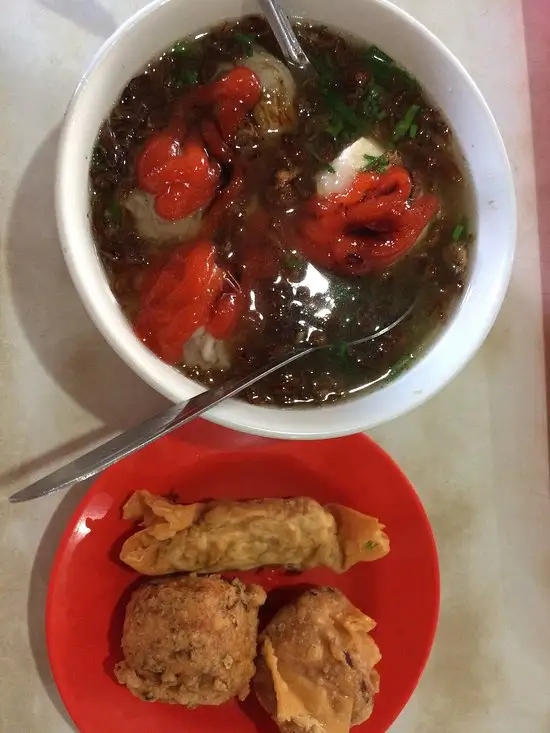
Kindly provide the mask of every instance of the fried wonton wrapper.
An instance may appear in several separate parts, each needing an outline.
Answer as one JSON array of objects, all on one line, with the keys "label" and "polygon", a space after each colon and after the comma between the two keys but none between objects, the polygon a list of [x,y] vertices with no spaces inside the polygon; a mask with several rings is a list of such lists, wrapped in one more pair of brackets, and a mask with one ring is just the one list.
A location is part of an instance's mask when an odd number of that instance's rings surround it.
[{"label": "fried wonton wrapper", "polygon": [[125,541],[120,554],[120,560],[144,575],[161,575],[179,572],[211,573],[232,570],[246,570],[264,566],[284,566],[298,569],[325,566],[341,574],[358,562],[378,559],[389,553],[389,540],[378,520],[343,506],[331,504],[324,507],[311,498],[267,499],[240,501],[218,501],[180,505],[145,491],[136,491],[123,508],[123,518],[140,522],[143,528]]},{"label": "fried wonton wrapper", "polygon": [[376,623],[351,604],[341,592],[333,588],[315,588],[307,591],[295,601],[282,608],[268,625],[260,638],[260,650],[254,682],[254,689],[261,704],[277,724],[282,733],[349,733],[350,727],[364,722],[372,713],[375,696],[379,688],[379,675],[375,668],[381,658],[380,652],[370,633]]}]

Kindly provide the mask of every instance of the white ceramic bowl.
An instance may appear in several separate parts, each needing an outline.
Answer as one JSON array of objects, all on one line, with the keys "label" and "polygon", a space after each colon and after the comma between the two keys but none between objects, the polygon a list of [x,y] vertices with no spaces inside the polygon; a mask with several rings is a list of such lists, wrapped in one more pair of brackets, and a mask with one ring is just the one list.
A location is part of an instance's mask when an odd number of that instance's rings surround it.
[{"label": "white ceramic bowl", "polygon": [[[359,432],[394,418],[427,400],[457,374],[481,345],[496,318],[509,281],[516,236],[515,198],[510,168],[501,137],[485,101],[464,68],[437,38],[410,16],[385,0],[286,0],[283,4],[288,13],[317,21],[361,37],[381,47],[415,76],[450,122],[471,172],[477,216],[477,239],[468,287],[454,316],[436,342],[411,369],[386,386],[358,398],[320,408],[279,408],[252,406],[242,401],[229,401],[207,414],[211,420],[243,431],[287,438],[323,438]],[[56,197],[58,221],[64,254],[73,280],[88,312],[109,343],[135,372],[161,393],[175,402],[185,400],[200,391],[200,387],[155,357],[134,335],[110,290],[94,246],[88,215],[89,205],[88,172],[90,156],[98,130],[126,84],[148,61],[180,38],[203,30],[225,19],[259,11],[253,0],[157,0],[128,20],[102,47],[78,86],[67,113],[60,146]]]}]

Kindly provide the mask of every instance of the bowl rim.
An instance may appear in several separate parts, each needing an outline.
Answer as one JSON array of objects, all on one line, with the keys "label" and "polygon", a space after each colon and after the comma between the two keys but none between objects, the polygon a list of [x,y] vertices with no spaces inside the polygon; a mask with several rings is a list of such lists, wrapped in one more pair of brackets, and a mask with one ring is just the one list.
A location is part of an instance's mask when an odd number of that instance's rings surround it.
[{"label": "bowl rim", "polygon": [[[419,355],[411,368],[381,388],[335,404],[310,407],[254,406],[232,399],[208,412],[205,417],[213,422],[230,428],[264,436],[294,439],[317,439],[348,435],[366,430],[405,414],[435,395],[459,373],[479,349],[492,327],[500,310],[510,279],[515,250],[517,222],[516,201],[512,171],[503,140],[491,110],[477,86],[462,64],[439,38],[411,15],[387,0],[361,0],[367,5],[384,7],[395,17],[396,22],[413,29],[445,57],[465,83],[490,127],[494,146],[500,159],[503,196],[508,206],[507,214],[510,234],[507,246],[502,252],[499,279],[491,294],[491,301],[483,315],[483,327],[478,326],[474,336],[446,366],[440,378],[422,390],[415,390],[409,394],[406,404],[388,404],[376,419],[370,419],[366,410],[355,409],[353,416],[342,419],[339,408],[343,404],[359,406],[375,394],[381,395],[391,385],[402,381],[409,374],[418,370],[445,333],[450,330],[470,291],[468,285],[447,325],[423,354]],[[114,319],[116,310],[111,311],[112,318],[101,315],[93,289],[87,285],[90,273],[82,259],[85,249],[67,222],[67,209],[70,201],[67,184],[71,165],[70,152],[75,116],[84,99],[89,82],[102,60],[109,56],[122,38],[130,31],[164,6],[180,0],[154,0],[126,20],[104,43],[93,57],[76,87],[65,114],[58,151],[55,196],[58,227],[63,254],[73,282],[88,313],[100,332],[117,354],[148,384],[173,402],[187,399],[203,391],[199,385],[162,362],[145,347],[133,333],[129,324],[121,329]],[[318,413],[321,408],[326,420],[304,419],[298,426],[296,418]],[[283,427],[271,419],[276,413],[289,415]],[[112,295],[110,308],[120,309]],[[478,214],[478,197],[474,196],[475,209]],[[335,427],[331,417],[342,422]]]}]

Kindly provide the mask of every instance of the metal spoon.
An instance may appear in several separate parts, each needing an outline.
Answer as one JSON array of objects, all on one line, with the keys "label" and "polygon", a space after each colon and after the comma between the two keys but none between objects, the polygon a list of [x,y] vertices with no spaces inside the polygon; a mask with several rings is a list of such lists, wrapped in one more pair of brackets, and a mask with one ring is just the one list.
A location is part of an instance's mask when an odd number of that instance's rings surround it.
[{"label": "metal spoon", "polygon": [[290,65],[304,74],[315,78],[317,74],[309,59],[303,50],[294,32],[288,17],[279,5],[275,0],[259,0],[259,4],[274,35],[285,58]]},{"label": "metal spoon", "polygon": [[[198,417],[208,410],[229,398],[233,397],[268,375],[315,351],[334,347],[335,343],[322,346],[308,346],[307,344],[298,348],[282,359],[272,361],[247,376],[229,380],[226,384],[213,389],[207,390],[185,402],[171,406],[164,412],[154,416],[117,436],[61,468],[42,478],[11,496],[10,501],[14,503],[21,502],[40,497],[71,486],[94,476],[127,456]],[[339,343],[354,346],[370,341],[389,332],[407,318],[416,304],[416,300],[399,317],[383,328],[378,328],[367,336]]]}]

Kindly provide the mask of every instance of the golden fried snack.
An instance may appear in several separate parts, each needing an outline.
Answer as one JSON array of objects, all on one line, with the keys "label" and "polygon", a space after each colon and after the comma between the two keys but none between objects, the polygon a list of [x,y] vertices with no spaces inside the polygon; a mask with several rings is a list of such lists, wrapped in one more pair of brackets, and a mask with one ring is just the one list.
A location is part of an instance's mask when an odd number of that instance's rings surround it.
[{"label": "golden fried snack", "polygon": [[255,670],[254,663],[257,642],[258,610],[266,598],[265,591],[257,585],[246,586],[237,580],[230,582],[216,576],[206,577],[190,576],[145,583],[134,592],[126,610],[122,641],[124,660],[115,666],[117,680],[142,700],[178,704],[193,708],[199,705],[219,705],[236,696],[242,701],[248,695],[250,682]]},{"label": "golden fried snack", "polygon": [[265,499],[242,501],[216,501],[186,505],[180,505],[145,491],[136,491],[123,508],[124,518],[140,522],[143,528],[125,541],[119,558],[140,573],[147,575],[161,575],[178,572],[217,572],[231,570],[246,570],[263,566],[284,566],[299,569],[324,566],[342,573],[358,562],[378,559],[389,553],[389,540],[377,519],[336,504],[330,504],[324,507],[311,498]]},{"label": "golden fried snack", "polygon": [[307,591],[294,602],[284,607],[268,625],[260,638],[260,654],[253,686],[260,703],[277,724],[282,733],[348,733],[351,726],[364,722],[372,713],[374,697],[379,687],[379,675],[374,668],[381,658],[378,648],[369,633],[375,627],[375,622],[352,605],[342,593],[332,588],[320,588]]}]

